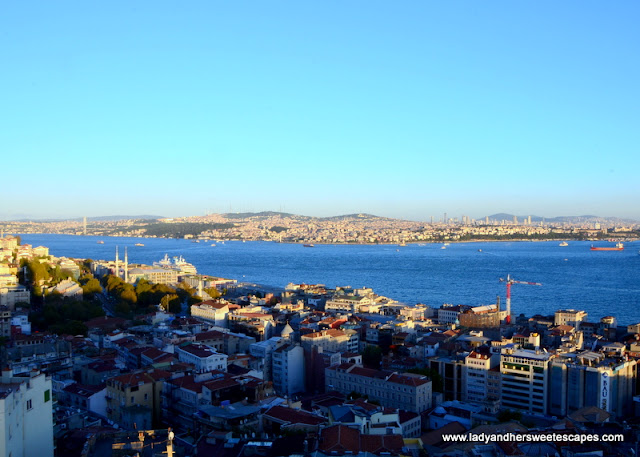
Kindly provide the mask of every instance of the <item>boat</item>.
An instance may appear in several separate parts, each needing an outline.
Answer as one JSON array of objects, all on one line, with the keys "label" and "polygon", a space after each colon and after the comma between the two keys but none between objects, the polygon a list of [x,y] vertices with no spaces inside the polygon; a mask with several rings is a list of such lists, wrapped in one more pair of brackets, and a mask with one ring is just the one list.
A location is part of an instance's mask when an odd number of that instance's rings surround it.
[{"label": "boat", "polygon": [[217,244],[213,243],[209,246],[215,247],[216,245]]},{"label": "boat", "polygon": [[560,243],[559,246],[564,247],[568,246],[568,243],[565,241],[564,241]]},{"label": "boat", "polygon": [[135,246],[144,246],[144,244],[142,243],[135,243],[134,247]]},{"label": "boat", "polygon": [[619,242],[614,246],[616,247],[596,247],[592,245],[590,249],[590,250],[595,251],[620,251],[624,250],[624,246],[623,243]]},{"label": "boat", "polygon": [[197,274],[197,270],[195,266],[185,261],[183,257],[179,256],[173,258],[173,263],[171,267],[177,270],[181,273],[186,274]]},{"label": "boat", "polygon": [[478,249],[478,252],[482,252],[482,249]]},{"label": "boat", "polygon": [[98,243],[96,244],[104,244],[104,241],[100,240],[96,242]]},{"label": "boat", "polygon": [[315,247],[314,244],[303,244],[303,247]]}]

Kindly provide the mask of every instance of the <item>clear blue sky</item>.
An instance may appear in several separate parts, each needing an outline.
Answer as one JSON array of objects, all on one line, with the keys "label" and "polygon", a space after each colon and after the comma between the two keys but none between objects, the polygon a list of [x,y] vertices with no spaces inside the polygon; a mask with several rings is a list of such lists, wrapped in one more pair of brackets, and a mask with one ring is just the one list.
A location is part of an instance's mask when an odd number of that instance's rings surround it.
[{"label": "clear blue sky", "polygon": [[199,215],[210,212],[277,210],[319,216],[361,212],[420,220],[443,215],[480,217],[499,212],[548,216],[591,214],[640,219],[640,2],[550,1],[523,2],[431,1],[367,1],[214,1],[4,2],[0,14],[0,144],[3,182],[0,188],[0,218],[33,217],[73,217],[122,214]]}]

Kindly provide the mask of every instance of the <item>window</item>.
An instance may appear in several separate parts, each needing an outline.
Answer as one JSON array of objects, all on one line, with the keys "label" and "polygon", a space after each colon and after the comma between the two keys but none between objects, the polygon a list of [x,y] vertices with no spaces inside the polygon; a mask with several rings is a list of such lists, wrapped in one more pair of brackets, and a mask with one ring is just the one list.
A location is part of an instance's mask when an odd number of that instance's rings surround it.
[{"label": "window", "polygon": [[50,391],[48,388],[44,393],[44,401],[45,403],[49,401],[50,401]]},{"label": "window", "polygon": [[27,400],[26,407],[27,405],[27,410],[31,410],[33,408],[32,404],[32,400]]}]

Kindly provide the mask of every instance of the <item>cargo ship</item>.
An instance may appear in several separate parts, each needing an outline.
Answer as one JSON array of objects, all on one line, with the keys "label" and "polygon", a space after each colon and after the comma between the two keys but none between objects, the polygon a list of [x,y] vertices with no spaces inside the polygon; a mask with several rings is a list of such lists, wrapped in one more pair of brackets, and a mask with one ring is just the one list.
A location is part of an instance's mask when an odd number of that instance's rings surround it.
[{"label": "cargo ship", "polygon": [[590,249],[593,251],[620,251],[624,250],[624,246],[623,243],[618,242],[615,246],[616,247],[595,247],[592,245]]}]

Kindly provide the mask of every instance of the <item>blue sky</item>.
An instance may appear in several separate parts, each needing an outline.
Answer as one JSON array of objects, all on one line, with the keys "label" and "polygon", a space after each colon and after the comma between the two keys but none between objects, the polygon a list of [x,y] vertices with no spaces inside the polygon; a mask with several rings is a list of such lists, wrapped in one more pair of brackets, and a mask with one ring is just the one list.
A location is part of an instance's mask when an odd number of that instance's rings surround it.
[{"label": "blue sky", "polygon": [[419,220],[443,215],[480,217],[499,212],[548,216],[590,214],[640,219],[639,141],[640,137],[640,5],[634,1],[500,2],[450,1],[196,2],[59,2],[10,2],[3,5],[0,17],[1,72],[0,131],[4,183],[0,187],[0,217],[73,217],[121,214],[200,215],[209,212],[277,210],[317,216],[362,212]]}]

